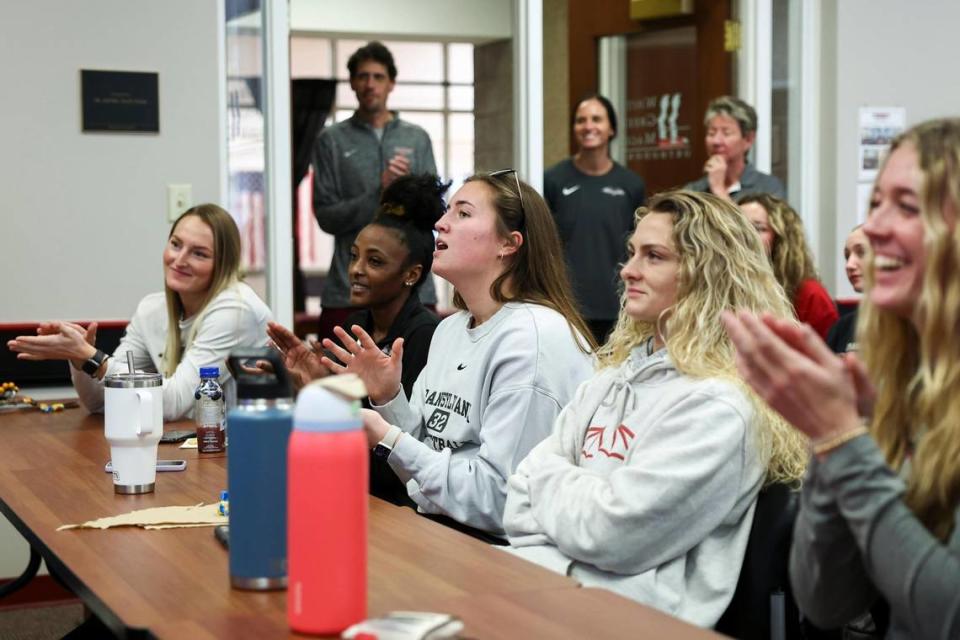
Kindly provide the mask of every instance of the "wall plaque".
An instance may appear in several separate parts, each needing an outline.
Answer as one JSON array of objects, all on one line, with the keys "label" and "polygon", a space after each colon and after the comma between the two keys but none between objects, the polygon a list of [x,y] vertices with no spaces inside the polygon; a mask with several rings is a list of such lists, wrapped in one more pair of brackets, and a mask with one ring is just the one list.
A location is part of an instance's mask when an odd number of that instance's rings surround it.
[{"label": "wall plaque", "polygon": [[82,116],[82,130],[86,132],[98,131],[121,132],[159,132],[158,73],[140,72],[81,70]]}]

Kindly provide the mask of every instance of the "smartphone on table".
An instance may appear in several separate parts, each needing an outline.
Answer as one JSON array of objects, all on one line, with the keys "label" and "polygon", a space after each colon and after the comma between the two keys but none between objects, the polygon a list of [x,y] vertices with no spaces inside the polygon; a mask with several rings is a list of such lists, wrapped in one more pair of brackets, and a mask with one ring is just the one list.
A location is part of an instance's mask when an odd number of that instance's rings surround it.
[{"label": "smartphone on table", "polygon": [[196,436],[196,431],[193,429],[187,429],[185,430],[174,430],[166,431],[161,435],[160,443],[175,443],[182,442],[188,439]]},{"label": "smartphone on table", "polygon": [[[175,471],[181,471],[185,469],[186,465],[186,460],[182,459],[177,460],[158,460],[156,464],[156,471],[160,472]],[[113,471],[112,461],[108,461],[105,466],[105,472],[112,473]]]}]

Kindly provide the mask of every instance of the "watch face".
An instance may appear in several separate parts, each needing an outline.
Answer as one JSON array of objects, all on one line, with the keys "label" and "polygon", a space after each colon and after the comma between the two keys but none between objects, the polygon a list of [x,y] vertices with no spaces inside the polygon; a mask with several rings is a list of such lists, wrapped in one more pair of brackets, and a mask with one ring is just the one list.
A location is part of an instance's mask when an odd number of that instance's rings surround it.
[{"label": "watch face", "polygon": [[373,454],[377,457],[386,460],[390,455],[392,449],[379,442],[373,450]]}]

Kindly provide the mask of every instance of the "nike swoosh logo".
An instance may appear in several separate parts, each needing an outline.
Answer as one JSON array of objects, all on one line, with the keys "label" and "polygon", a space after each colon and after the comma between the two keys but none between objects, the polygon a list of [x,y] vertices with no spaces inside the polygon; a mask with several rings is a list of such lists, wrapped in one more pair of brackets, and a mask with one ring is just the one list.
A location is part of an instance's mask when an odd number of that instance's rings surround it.
[{"label": "nike swoosh logo", "polygon": [[462,364],[462,363],[457,366],[457,370],[463,370],[466,368],[466,364]]},{"label": "nike swoosh logo", "polygon": [[352,149],[345,152],[344,152],[343,156],[344,158],[348,158],[352,156],[357,150],[356,149]]},{"label": "nike swoosh logo", "polygon": [[575,185],[571,187],[566,187],[562,188],[562,192],[563,196],[568,196],[580,189],[580,185]]}]

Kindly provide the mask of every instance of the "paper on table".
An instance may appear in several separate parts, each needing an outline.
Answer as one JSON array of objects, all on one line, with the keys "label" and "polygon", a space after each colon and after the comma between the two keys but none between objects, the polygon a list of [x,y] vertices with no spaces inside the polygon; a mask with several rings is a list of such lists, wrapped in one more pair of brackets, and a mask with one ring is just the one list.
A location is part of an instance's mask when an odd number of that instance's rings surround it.
[{"label": "paper on table", "polygon": [[62,525],[57,530],[59,531],[78,528],[92,528],[103,529],[120,526],[140,526],[148,529],[155,528],[164,528],[210,526],[228,524],[229,518],[219,513],[219,503],[205,505],[201,503],[194,506],[177,506],[159,507],[137,510],[121,515],[102,518],[80,524]]},{"label": "paper on table", "polygon": [[355,374],[344,374],[342,375],[327,376],[314,381],[310,384],[315,384],[353,400],[361,399],[367,395],[365,386],[361,379]]},{"label": "paper on table", "polygon": [[197,437],[191,437],[193,438],[188,438],[180,445],[179,449],[197,449],[198,447]]}]

